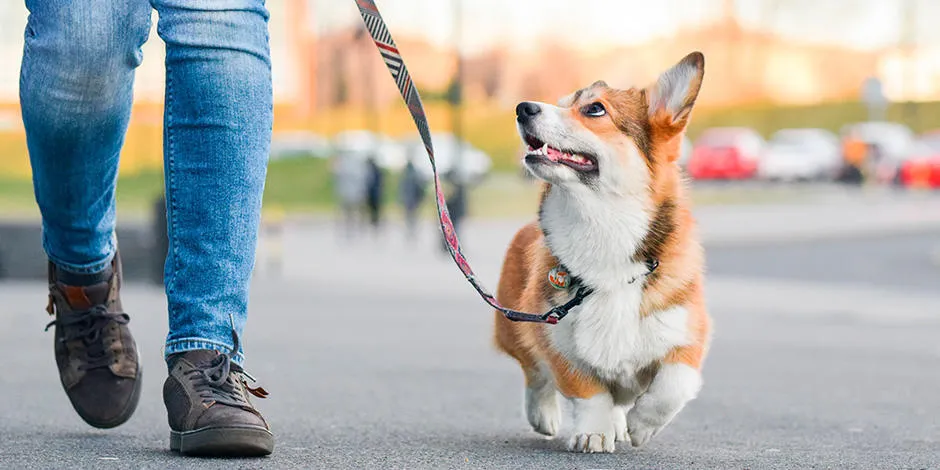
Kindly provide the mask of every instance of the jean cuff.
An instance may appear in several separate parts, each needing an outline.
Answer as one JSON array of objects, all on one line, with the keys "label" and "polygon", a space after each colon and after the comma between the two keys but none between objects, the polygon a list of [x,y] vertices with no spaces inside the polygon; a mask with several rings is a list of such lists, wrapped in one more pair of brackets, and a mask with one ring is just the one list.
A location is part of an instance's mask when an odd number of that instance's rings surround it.
[{"label": "jean cuff", "polygon": [[[200,338],[181,338],[169,342],[165,345],[164,356],[167,361],[170,355],[196,350],[212,350],[227,354],[231,352],[232,348],[231,344]],[[239,365],[243,365],[244,357],[242,352],[238,351],[233,358],[233,362]]]},{"label": "jean cuff", "polygon": [[94,274],[102,272],[110,266],[116,253],[116,248],[113,239],[109,244],[108,249],[109,255],[103,261],[80,265],[76,265],[68,263],[49,254],[50,252],[49,247],[44,244],[44,249],[49,260],[58,267],[73,274]]}]

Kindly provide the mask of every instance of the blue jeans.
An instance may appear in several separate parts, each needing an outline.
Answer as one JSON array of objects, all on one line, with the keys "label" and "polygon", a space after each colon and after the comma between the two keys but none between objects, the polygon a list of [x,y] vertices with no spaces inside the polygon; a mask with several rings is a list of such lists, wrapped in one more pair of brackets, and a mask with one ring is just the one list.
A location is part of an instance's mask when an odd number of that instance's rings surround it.
[{"label": "blue jeans", "polygon": [[119,157],[131,110],[135,69],[142,61],[141,47],[149,36],[151,8],[159,12],[158,32],[167,47],[164,135],[164,168],[167,199],[169,251],[165,267],[165,285],[170,315],[165,355],[197,349],[231,350],[233,328],[240,336],[247,318],[249,283],[253,268],[273,119],[272,85],[265,0],[25,0],[29,14],[21,72],[20,95],[36,198],[43,218],[43,244],[49,259],[67,271],[90,274],[107,268],[115,253],[115,189]]}]

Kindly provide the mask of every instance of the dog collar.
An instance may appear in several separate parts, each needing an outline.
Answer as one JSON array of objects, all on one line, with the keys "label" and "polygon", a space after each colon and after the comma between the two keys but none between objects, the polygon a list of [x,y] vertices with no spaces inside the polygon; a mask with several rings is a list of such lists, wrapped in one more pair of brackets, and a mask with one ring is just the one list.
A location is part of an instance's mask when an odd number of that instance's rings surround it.
[{"label": "dog collar", "polygon": [[[578,286],[575,296],[564,304],[553,308],[545,315],[553,317],[556,323],[569,314],[572,309],[581,304],[586,297],[594,291],[590,288],[583,285],[578,277],[571,275],[570,271],[561,263],[550,270],[548,274],[548,281],[551,286],[558,290],[566,290],[574,286]],[[655,259],[651,258],[645,261],[647,272],[639,275],[627,282],[632,284],[640,279],[652,274],[659,266],[659,261]]]},{"label": "dog collar", "polygon": [[[557,290],[566,290],[580,284],[580,278],[571,274],[570,270],[562,264],[561,263],[549,270],[547,277],[548,283]],[[640,279],[653,273],[659,266],[659,261],[655,259],[651,258],[644,261],[648,271],[631,279],[627,284],[632,284]]]}]

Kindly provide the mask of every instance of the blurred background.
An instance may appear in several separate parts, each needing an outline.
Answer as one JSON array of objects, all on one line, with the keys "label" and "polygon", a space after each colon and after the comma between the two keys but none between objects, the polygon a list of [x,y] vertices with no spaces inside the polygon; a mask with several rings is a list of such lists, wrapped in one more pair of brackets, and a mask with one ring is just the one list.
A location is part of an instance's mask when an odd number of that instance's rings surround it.
[{"label": "blurred background", "polygon": [[[940,187],[940,32],[929,20],[940,16],[940,4],[927,0],[672,0],[656,2],[586,0],[578,3],[576,19],[565,1],[404,0],[379,3],[426,104],[449,203],[456,220],[530,216],[538,193],[519,165],[522,149],[514,125],[513,107],[521,100],[552,101],[599,78],[616,87],[643,86],[691,50],[702,50],[707,58],[707,75],[680,159],[700,205],[807,200],[819,195],[883,192],[921,192]],[[406,108],[351,3],[328,0],[280,0],[269,2],[275,100],[275,125],[264,205],[267,223],[290,217],[333,218],[347,238],[365,230],[381,230],[384,221],[404,222],[406,236],[435,229],[429,166]],[[156,33],[156,20],[137,75],[133,113],[121,159],[118,202],[123,219],[158,219],[162,186],[163,45]],[[33,220],[39,216],[31,195],[30,172],[18,102],[18,77],[26,10],[20,0],[0,0],[0,105],[0,217]]]},{"label": "blurred background", "polygon": [[[931,373],[940,358],[940,74],[940,1],[919,0],[377,0],[426,105],[448,201],[466,253],[483,284],[495,288],[505,248],[517,228],[535,217],[539,187],[521,169],[522,146],[515,129],[514,106],[521,100],[551,101],[602,78],[614,87],[643,86],[694,49],[706,54],[706,77],[679,161],[691,184],[696,216],[707,253],[707,299],[717,325],[703,392],[647,450],[629,453],[631,464],[655,468],[812,468],[935,468],[940,456],[938,421],[940,376]],[[277,398],[260,403],[279,430],[275,468],[319,462],[328,467],[533,468],[572,467],[557,443],[534,438],[519,411],[520,373],[512,361],[497,356],[490,346],[492,315],[442,250],[427,162],[413,123],[351,0],[268,0],[275,97],[275,119],[246,349],[251,351],[251,370]],[[0,439],[27,467],[50,455],[82,466],[116,452],[108,441],[88,432],[62,398],[45,337],[45,262],[17,96],[26,12],[23,0],[0,0],[0,304],[6,312],[0,342],[9,353],[0,389],[26,397],[0,419]],[[125,299],[138,337],[146,369],[159,372],[167,317],[161,277],[166,247],[162,173],[163,43],[153,30],[137,74],[134,111],[121,157],[118,190],[118,231],[127,282]],[[121,459],[165,459],[159,382],[150,378],[137,418],[121,429],[137,444],[117,454]],[[617,454],[579,457],[587,468],[622,468]]]},{"label": "blurred background", "polygon": [[[773,183],[877,185],[916,190],[940,185],[936,161],[940,146],[940,32],[931,22],[940,14],[940,4],[927,0],[673,0],[654,2],[586,0],[578,3],[576,20],[564,1],[404,0],[380,4],[425,102],[447,180],[467,191],[467,212],[481,216],[513,215],[530,210],[534,189],[520,177],[520,144],[513,125],[513,106],[522,99],[551,101],[600,78],[620,87],[645,84],[691,50],[702,50],[707,56],[707,76],[681,161],[697,188],[711,189],[714,181],[736,181],[736,189],[748,188],[747,198],[782,193]],[[382,61],[362,28],[353,3],[322,0],[281,0],[269,2],[276,111],[266,209],[320,214],[354,200],[357,185],[369,186],[368,169],[361,168],[372,154],[383,176],[381,214],[399,214],[404,190],[397,189],[408,160],[414,160],[417,184],[425,184],[429,168],[417,144],[417,135]],[[163,44],[153,30],[137,78],[133,116],[121,160],[120,204],[126,211],[148,210],[161,189],[163,66]],[[0,0],[0,129],[0,212],[34,213],[28,182],[29,168],[17,101],[18,73],[26,11],[21,0]],[[422,207],[433,200],[415,195]]]}]

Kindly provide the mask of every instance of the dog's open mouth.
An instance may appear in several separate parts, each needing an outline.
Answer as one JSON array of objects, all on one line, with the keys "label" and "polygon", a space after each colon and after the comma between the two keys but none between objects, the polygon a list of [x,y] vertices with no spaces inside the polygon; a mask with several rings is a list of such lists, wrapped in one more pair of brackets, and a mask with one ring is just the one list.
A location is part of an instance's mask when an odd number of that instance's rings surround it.
[{"label": "dog's open mouth", "polygon": [[524,140],[528,146],[527,158],[529,157],[540,158],[556,164],[562,164],[576,170],[585,172],[597,169],[597,162],[595,157],[562,150],[549,146],[540,140],[526,133]]}]

